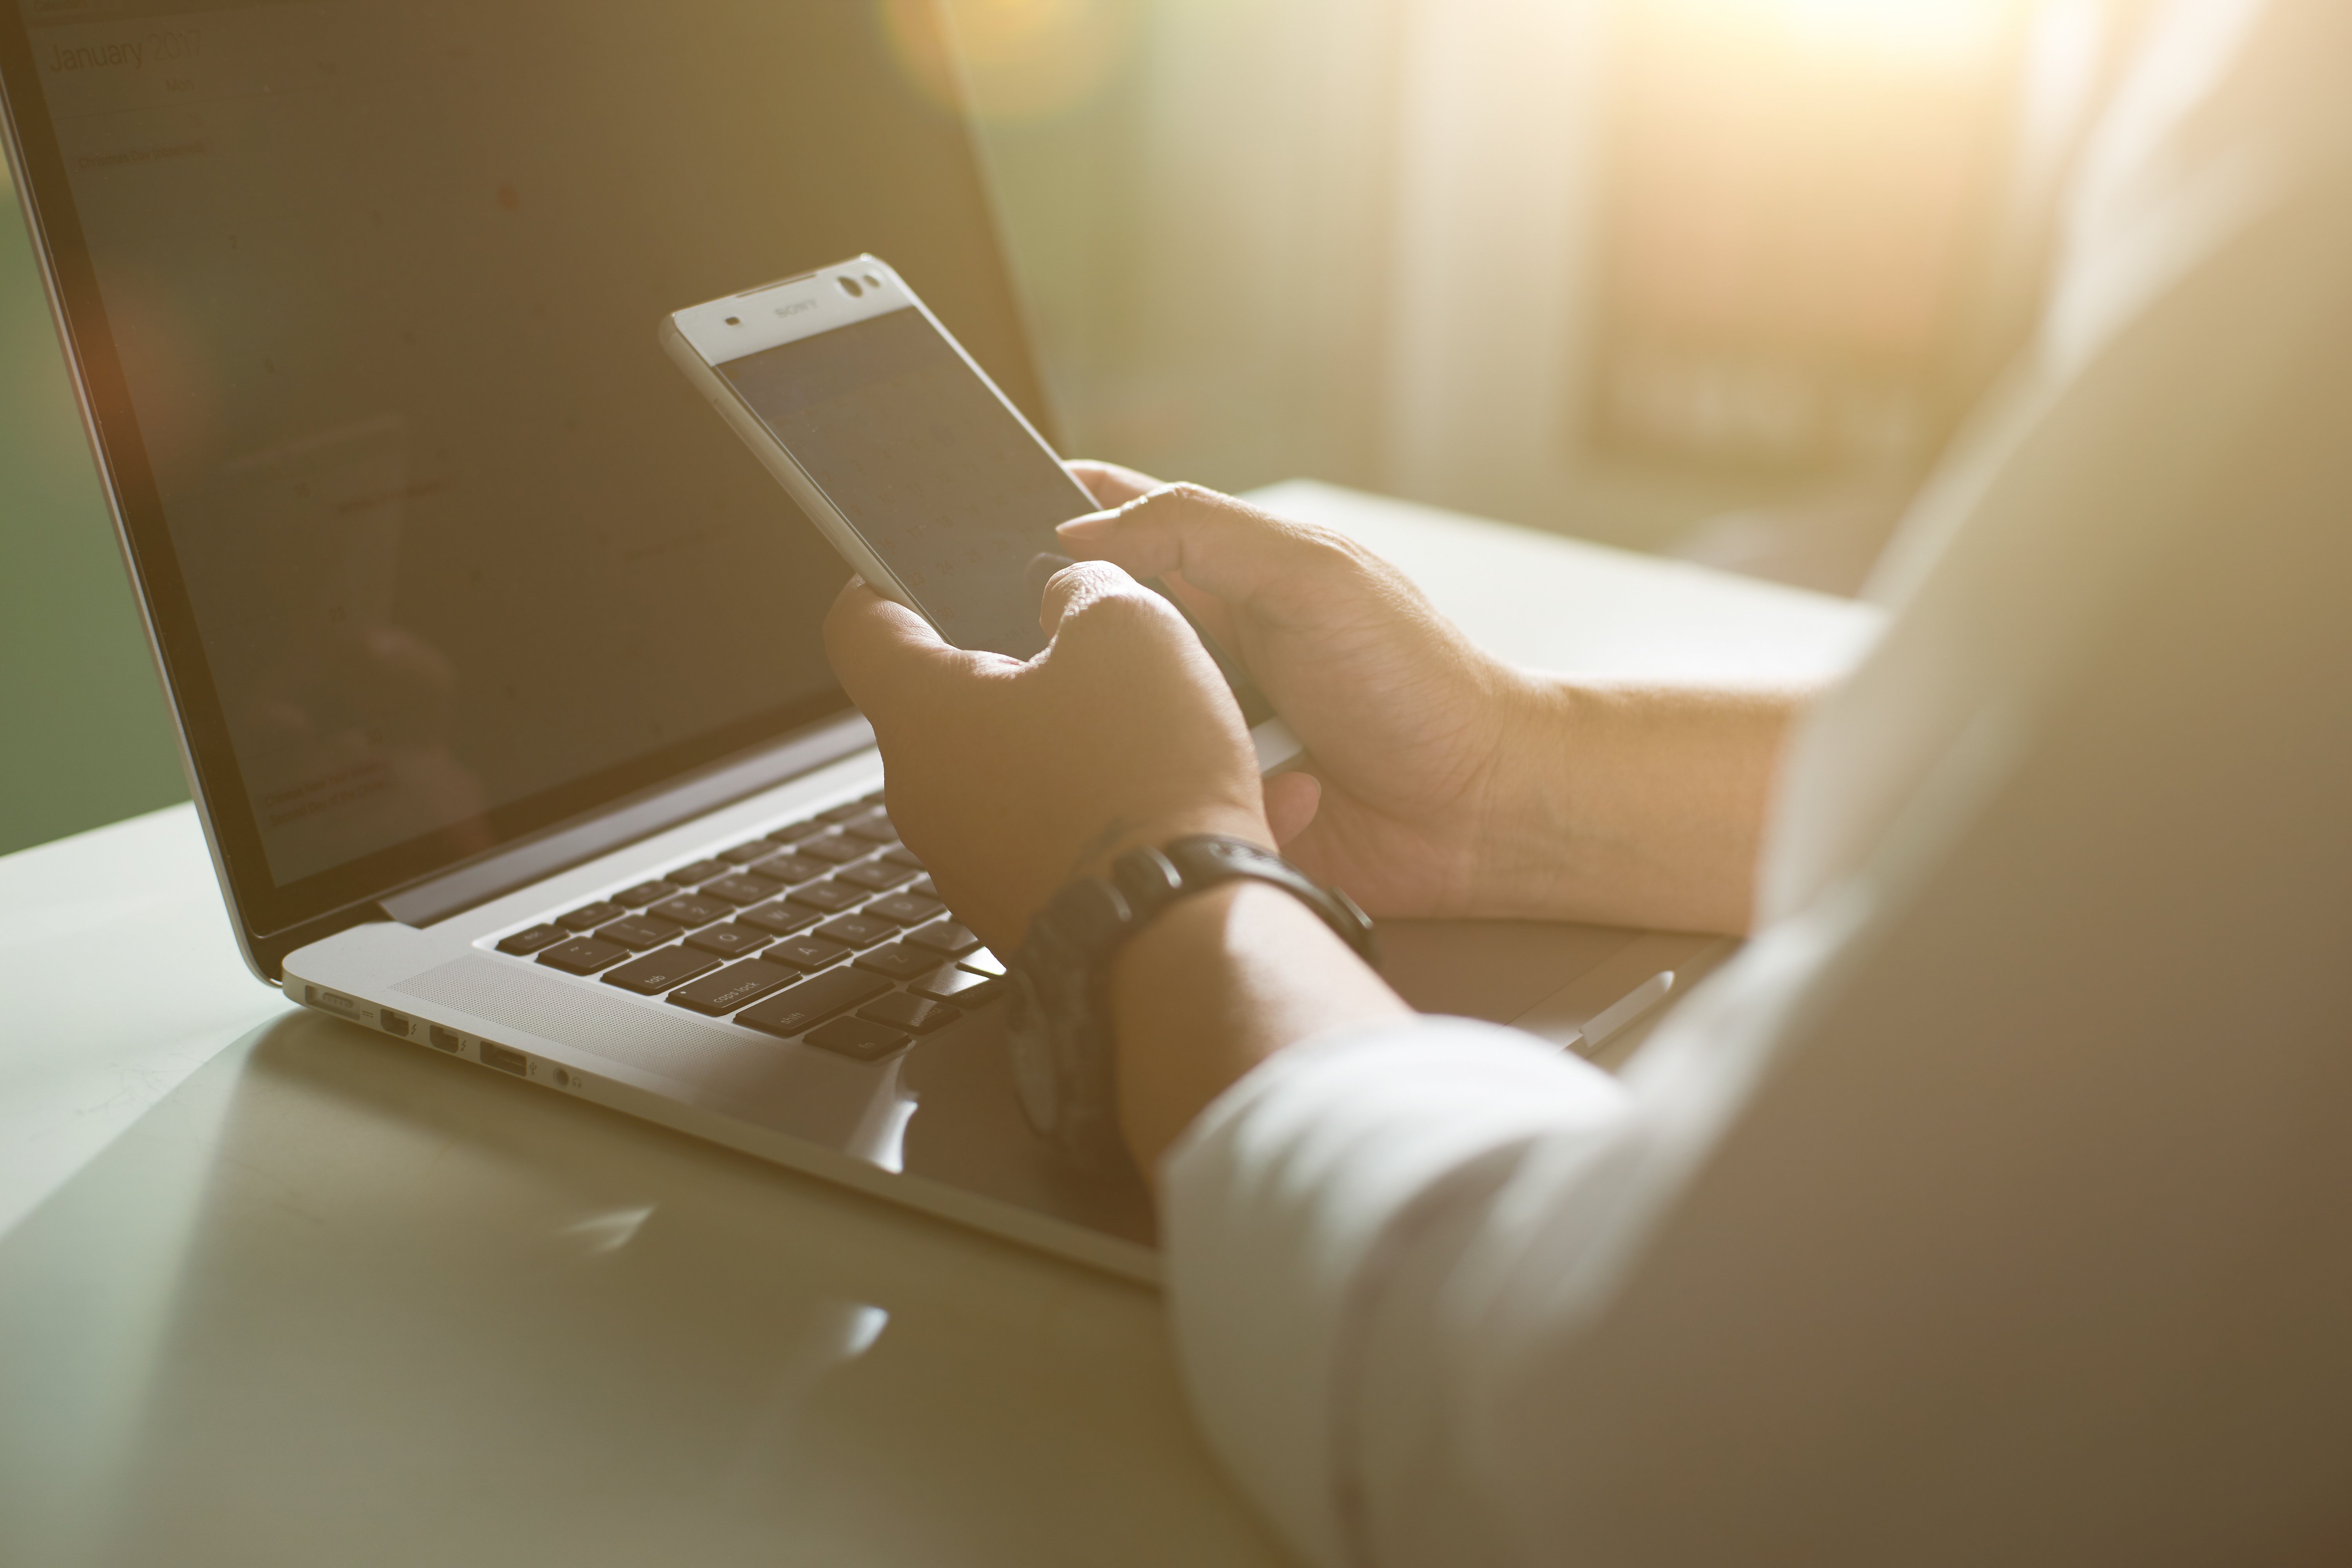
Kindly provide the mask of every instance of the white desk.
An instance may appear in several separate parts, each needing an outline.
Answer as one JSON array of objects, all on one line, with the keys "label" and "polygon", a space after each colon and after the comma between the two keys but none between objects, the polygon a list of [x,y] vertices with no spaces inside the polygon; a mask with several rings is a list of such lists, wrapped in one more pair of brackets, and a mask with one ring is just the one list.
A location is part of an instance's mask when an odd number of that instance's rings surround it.
[{"label": "white desk", "polygon": [[[1152,1293],[294,1009],[250,978],[236,955],[191,809],[183,806],[0,859],[0,1563],[226,1563],[1250,1564],[1281,1560],[1191,1435]],[[1874,626],[1869,612],[1838,602],[1301,482],[1262,492],[1268,505],[1351,531],[1411,571],[1448,614],[1523,662],[1612,675],[1803,680],[1841,668]]]}]

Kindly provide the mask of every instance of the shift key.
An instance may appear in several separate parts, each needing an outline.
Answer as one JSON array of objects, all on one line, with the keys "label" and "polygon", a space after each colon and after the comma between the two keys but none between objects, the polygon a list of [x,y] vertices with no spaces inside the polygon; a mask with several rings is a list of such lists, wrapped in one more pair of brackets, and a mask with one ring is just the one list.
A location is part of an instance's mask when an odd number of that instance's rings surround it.
[{"label": "shift key", "polygon": [[827,972],[793,986],[737,1015],[736,1023],[781,1037],[795,1036],[835,1015],[890,991],[889,984],[877,975],[846,969]]}]

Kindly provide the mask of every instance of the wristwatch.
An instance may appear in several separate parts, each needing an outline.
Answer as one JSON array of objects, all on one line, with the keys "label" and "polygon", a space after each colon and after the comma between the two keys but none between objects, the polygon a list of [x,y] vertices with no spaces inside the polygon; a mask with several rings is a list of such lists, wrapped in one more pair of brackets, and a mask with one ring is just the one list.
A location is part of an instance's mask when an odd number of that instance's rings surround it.
[{"label": "wristwatch", "polygon": [[1117,857],[1107,877],[1079,879],[1062,889],[1034,918],[1024,944],[1007,967],[1013,984],[1007,1028],[1015,1085],[1024,1114],[1035,1131],[1078,1165],[1097,1170],[1122,1164],[1128,1158],[1118,1123],[1108,1001],[1108,962],[1123,942],[1176,900],[1238,879],[1266,882],[1298,897],[1367,963],[1379,965],[1370,921],[1343,891],[1323,889],[1278,856],[1245,840],[1202,834],[1175,839],[1162,848],[1138,847]]}]

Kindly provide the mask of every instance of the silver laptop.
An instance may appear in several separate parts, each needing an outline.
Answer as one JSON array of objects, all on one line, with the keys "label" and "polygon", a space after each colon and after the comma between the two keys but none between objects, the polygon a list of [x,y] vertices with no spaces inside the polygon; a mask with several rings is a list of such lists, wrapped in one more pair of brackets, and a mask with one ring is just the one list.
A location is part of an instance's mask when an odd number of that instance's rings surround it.
[{"label": "silver laptop", "polygon": [[[918,7],[780,4],[331,0],[322,5],[18,0],[0,21],[10,152],[234,924],[254,973],[301,1002],[473,1070],[506,1073],[1126,1274],[1151,1276],[1154,1219],[1140,1184],[1075,1179],[1022,1123],[1003,1053],[1001,964],[959,924],[891,829],[879,758],[824,665],[817,628],[845,570],[790,501],[658,354],[654,326],[677,306],[866,250],[889,256],[1006,392],[1049,431],[968,125],[940,89]],[[1419,1005],[1530,1023],[1590,1047],[1713,953],[1704,940],[1503,923],[1389,928],[1391,976]]]}]

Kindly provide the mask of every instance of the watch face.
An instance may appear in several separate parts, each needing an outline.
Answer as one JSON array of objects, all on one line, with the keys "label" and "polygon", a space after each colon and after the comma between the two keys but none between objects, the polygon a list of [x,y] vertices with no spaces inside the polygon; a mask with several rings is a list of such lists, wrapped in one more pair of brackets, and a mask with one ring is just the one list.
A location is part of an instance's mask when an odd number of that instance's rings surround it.
[{"label": "watch face", "polygon": [[1031,1126],[1043,1135],[1052,1133],[1059,1118],[1059,1089],[1048,1021],[1032,982],[1024,969],[1013,969],[1013,991],[1008,1001],[1008,1046],[1017,1095]]}]

